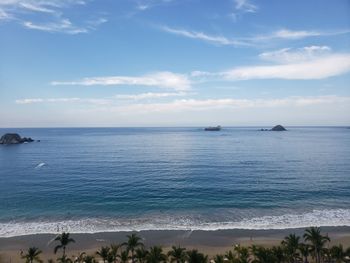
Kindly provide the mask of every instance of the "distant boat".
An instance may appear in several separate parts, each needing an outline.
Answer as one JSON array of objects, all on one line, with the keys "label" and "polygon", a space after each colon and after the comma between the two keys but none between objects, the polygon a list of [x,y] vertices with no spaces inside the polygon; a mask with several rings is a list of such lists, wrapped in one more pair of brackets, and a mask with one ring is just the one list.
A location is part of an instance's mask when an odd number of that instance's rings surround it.
[{"label": "distant boat", "polygon": [[220,131],[221,130],[221,126],[219,125],[215,127],[207,127],[203,130],[208,131]]}]

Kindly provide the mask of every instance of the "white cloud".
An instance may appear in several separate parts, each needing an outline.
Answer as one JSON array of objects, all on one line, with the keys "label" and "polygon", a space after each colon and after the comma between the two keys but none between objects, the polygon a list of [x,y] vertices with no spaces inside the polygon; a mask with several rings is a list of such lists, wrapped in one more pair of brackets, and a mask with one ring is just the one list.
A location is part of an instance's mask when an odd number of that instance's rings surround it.
[{"label": "white cloud", "polygon": [[[296,49],[286,48],[275,51],[264,52],[258,56],[263,60],[274,62],[267,65],[259,65],[243,66],[217,72],[200,71],[200,70],[190,72],[187,74],[181,74],[164,71],[157,72],[139,76],[118,76],[96,77],[89,77],[74,81],[52,81],[50,85],[67,85],[98,86],[96,85],[109,86],[127,85],[138,86],[146,86],[170,89],[178,91],[185,91],[191,89],[191,85],[195,85],[201,83],[211,81],[238,81],[254,79],[274,79],[297,80],[312,80],[323,79],[340,75],[350,72],[350,53],[332,53],[330,47],[326,46],[309,46]],[[128,99],[148,97],[165,97],[179,95],[179,93],[146,93],[137,95],[121,95],[121,98]]]},{"label": "white cloud", "polygon": [[113,97],[117,99],[134,100],[155,99],[161,98],[174,97],[181,96],[185,96],[189,94],[184,92],[168,93],[157,93],[147,92],[149,93],[133,94],[118,94]]},{"label": "white cloud", "polygon": [[110,104],[112,100],[106,99],[101,99],[87,98],[89,99],[83,98],[78,98],[74,97],[76,98],[31,98],[19,99],[15,100],[16,105],[17,104],[28,104],[47,103],[85,103],[99,105],[103,105]]},{"label": "white cloud", "polygon": [[32,29],[33,29],[50,32],[61,32],[69,34],[74,34],[85,33],[89,32],[87,28],[80,28],[76,26],[75,26],[67,19],[63,19],[57,22],[53,22],[42,24],[36,24],[32,22],[27,21],[22,24],[27,28]]},{"label": "white cloud", "polygon": [[14,100],[16,104],[29,104],[52,103],[78,103],[82,104],[105,105],[113,105],[117,103],[121,100],[128,100],[132,101],[147,100],[174,97],[185,96],[189,94],[184,92],[164,93],[157,93],[147,92],[149,93],[133,94],[118,94],[111,97],[105,98],[80,98],[76,97],[66,98],[26,98]]},{"label": "white cloud", "polygon": [[327,46],[306,46],[308,47],[298,48],[299,49],[284,48],[279,50],[266,52],[260,54],[259,57],[264,60],[278,62],[283,63],[298,62],[308,60],[315,59],[318,57],[324,56],[330,54],[331,48]]},{"label": "white cloud", "polygon": [[260,35],[256,35],[248,37],[237,36],[234,39],[226,36],[219,35],[213,35],[203,32],[196,31],[184,29],[175,28],[167,26],[159,26],[160,29],[165,32],[184,37],[203,41],[217,45],[224,46],[226,45],[235,46],[261,47],[261,44],[264,44],[274,40],[274,41],[281,40],[279,41],[288,40],[296,40],[310,37],[323,36],[332,36],[346,34],[350,33],[350,30],[346,30],[322,31],[315,31],[297,30],[295,31],[287,29],[283,29],[270,33]]},{"label": "white cloud", "polygon": [[146,92],[145,94],[139,94],[139,97],[131,95],[116,95],[113,99],[76,98],[28,98],[15,100],[16,104],[58,103],[77,103],[99,105],[108,107],[103,109],[115,109],[117,108],[123,111],[138,112],[163,111],[186,111],[191,110],[198,111],[228,108],[244,109],[245,108],[266,108],[289,107],[306,107],[316,105],[324,105],[335,104],[350,105],[350,97],[344,97],[332,95],[322,96],[296,96],[283,98],[269,99],[240,99],[230,98],[208,99],[178,99],[170,102],[154,103],[138,103],[124,104],[115,106],[116,99],[129,99],[136,100],[150,98],[159,98],[163,97],[163,93],[159,93],[159,96],[152,94],[148,97]]},{"label": "white cloud", "polygon": [[64,16],[65,9],[78,5],[85,5],[87,2],[80,0],[0,0],[0,20],[12,20],[18,22],[26,28],[48,32],[57,32],[71,34],[85,33],[92,30],[96,29],[97,26],[108,21],[104,18],[92,19],[80,22],[80,25],[72,23],[70,19]]},{"label": "white cloud", "polygon": [[297,108],[332,105],[340,105],[349,107],[350,97],[343,97],[331,95],[329,96],[301,97],[291,97],[275,99],[236,99],[232,98],[212,99],[183,99],[165,103],[138,103],[100,109],[102,110],[123,112],[126,114],[134,114],[156,112],[162,112],[160,113],[171,112],[206,111],[225,109],[249,109],[253,108],[257,109],[276,108]]},{"label": "white cloud", "polygon": [[189,79],[186,75],[173,73],[172,72],[162,71],[135,77],[129,76],[121,76],[99,77],[85,78],[81,80],[75,81],[54,81],[50,83],[53,85],[80,85],[84,86],[101,85],[105,86],[128,85],[151,86],[156,87],[172,89],[182,91],[190,89],[191,83]]},{"label": "white cloud", "polygon": [[17,105],[18,104],[28,104],[39,103],[44,102],[44,99],[38,98],[30,98],[26,99],[18,99],[15,101]]},{"label": "white cloud", "polygon": [[155,7],[171,3],[174,0],[138,0],[138,2],[136,6],[136,9],[140,11],[144,11]]},{"label": "white cloud", "polygon": [[[13,125],[30,126],[39,126],[43,124],[56,127],[61,126],[138,126],[203,126],[220,124],[224,126],[241,125],[270,125],[280,123],[286,125],[347,125],[350,120],[348,112],[350,111],[350,97],[344,97],[333,95],[327,96],[309,96],[273,98],[253,98],[249,99],[239,98],[195,99],[181,99],[168,102],[146,103],[135,102],[131,103],[122,103],[118,101],[104,103],[103,99],[85,99],[69,98],[35,99],[40,103],[45,103],[45,111],[40,111],[33,115],[29,122],[24,116],[30,107],[28,100],[27,105],[18,106],[18,112],[16,116],[5,114],[1,123],[4,127]],[[56,111],[56,104],[65,103],[64,107],[60,107],[60,111]]]},{"label": "white cloud", "polygon": [[327,56],[299,62],[286,63],[277,65],[259,66],[251,66],[234,68],[234,69],[219,73],[217,73],[225,79],[230,80],[266,79],[298,79],[302,80],[313,79],[322,79],[339,75],[346,73],[350,71],[350,54],[335,54]]},{"label": "white cloud", "polygon": [[23,2],[19,2],[19,6],[22,7],[31,11],[47,13],[54,13],[55,11],[55,10],[45,7],[46,6],[39,3],[24,2],[26,1]]},{"label": "white cloud", "polygon": [[221,36],[215,36],[207,34],[202,32],[190,31],[182,29],[171,28],[171,27],[166,26],[162,26],[161,29],[162,30],[169,33],[189,38],[194,39],[202,40],[208,42],[219,45],[225,45],[242,46],[246,46],[250,44],[242,41],[234,40]]},{"label": "white cloud", "polygon": [[255,13],[258,9],[258,7],[250,2],[249,0],[235,0],[235,8],[238,10],[245,11],[243,12]]},{"label": "white cloud", "polygon": [[13,17],[12,16],[8,14],[8,13],[1,9],[0,10],[0,21],[3,20],[3,21],[8,20],[9,20]]},{"label": "white cloud", "polygon": [[292,39],[298,39],[315,36],[320,36],[322,33],[315,31],[294,31],[286,29],[282,29],[273,33],[271,36],[271,38],[275,38]]},{"label": "white cloud", "polygon": [[259,42],[274,40],[295,40],[307,38],[312,37],[319,37],[332,36],[346,34],[350,33],[350,30],[337,30],[329,31],[307,30],[292,30],[284,28],[273,32],[268,34],[261,35],[257,35],[249,38],[244,38],[246,41]]},{"label": "white cloud", "polygon": [[141,10],[141,11],[145,10],[149,8],[149,5],[143,4],[138,4],[136,8],[139,10]]}]

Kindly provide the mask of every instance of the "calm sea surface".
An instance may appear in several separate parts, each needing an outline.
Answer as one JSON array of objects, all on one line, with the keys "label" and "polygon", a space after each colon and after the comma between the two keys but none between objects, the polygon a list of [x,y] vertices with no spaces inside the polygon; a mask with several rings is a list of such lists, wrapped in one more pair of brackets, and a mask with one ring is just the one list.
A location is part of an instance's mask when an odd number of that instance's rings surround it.
[{"label": "calm sea surface", "polygon": [[324,128],[304,128],[290,127],[287,132],[262,132],[255,128],[225,128],[219,132],[206,132],[199,128],[85,128],[53,129],[0,129],[0,134],[11,131],[42,141],[27,144],[0,147],[0,237],[36,233],[54,233],[58,231],[83,232],[159,229],[263,229],[301,227],[313,225],[325,226],[350,225],[350,129],[340,127]]}]

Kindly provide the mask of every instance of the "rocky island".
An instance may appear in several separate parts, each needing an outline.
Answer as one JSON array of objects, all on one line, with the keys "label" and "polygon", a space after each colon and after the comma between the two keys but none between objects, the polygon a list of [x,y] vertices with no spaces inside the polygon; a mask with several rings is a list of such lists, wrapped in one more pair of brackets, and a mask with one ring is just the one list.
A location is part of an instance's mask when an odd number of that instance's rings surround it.
[{"label": "rocky island", "polygon": [[4,145],[14,144],[18,144],[31,142],[35,141],[33,139],[29,137],[30,138],[23,137],[22,139],[21,136],[19,134],[15,133],[5,133],[0,139],[0,144],[6,144]]},{"label": "rocky island", "polygon": [[281,125],[277,125],[275,126],[270,130],[273,131],[286,131],[286,129]]},{"label": "rocky island", "polygon": [[260,131],[286,131],[286,129],[281,125],[277,125],[275,126],[271,129],[261,128]]}]

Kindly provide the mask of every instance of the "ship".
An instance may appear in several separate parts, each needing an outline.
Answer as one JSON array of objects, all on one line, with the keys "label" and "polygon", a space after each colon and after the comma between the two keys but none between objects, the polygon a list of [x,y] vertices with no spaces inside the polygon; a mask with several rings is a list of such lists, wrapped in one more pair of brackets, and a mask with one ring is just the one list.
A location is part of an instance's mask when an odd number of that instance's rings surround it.
[{"label": "ship", "polygon": [[203,129],[206,131],[220,131],[221,130],[221,126],[219,124],[218,126],[212,127],[207,127]]}]

